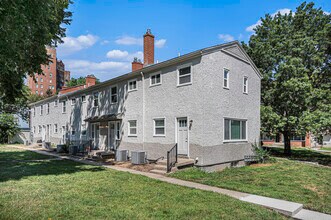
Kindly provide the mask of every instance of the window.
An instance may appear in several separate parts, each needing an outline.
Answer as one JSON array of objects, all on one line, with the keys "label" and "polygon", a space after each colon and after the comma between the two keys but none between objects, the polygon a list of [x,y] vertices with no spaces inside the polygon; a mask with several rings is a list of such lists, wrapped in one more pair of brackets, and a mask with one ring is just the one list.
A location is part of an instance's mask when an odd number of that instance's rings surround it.
[{"label": "window", "polygon": [[54,106],[57,107],[58,105],[58,100],[55,100],[54,102]]},{"label": "window", "polygon": [[41,105],[40,108],[40,115],[43,115],[43,105]]},{"label": "window", "polygon": [[156,74],[152,74],[150,77],[150,86],[159,85],[162,83],[161,80],[161,73],[154,73]]},{"label": "window", "polygon": [[84,95],[82,96],[81,97],[82,102],[86,102],[86,96]]},{"label": "window", "polygon": [[38,88],[38,84],[36,84],[36,88]]},{"label": "window", "polygon": [[52,80],[50,78],[49,83],[52,83]]},{"label": "window", "polygon": [[43,82],[43,78],[40,78],[40,82]]},{"label": "window", "polygon": [[116,122],[116,140],[120,140],[120,129],[121,123],[120,122]]},{"label": "window", "polygon": [[187,67],[180,68],[178,71],[178,85],[186,85],[191,83],[191,66],[187,66]]},{"label": "window", "polygon": [[58,124],[54,124],[54,133],[58,133]]},{"label": "window", "polygon": [[160,118],[158,119],[154,119],[154,136],[165,136],[165,120],[164,118]]},{"label": "window", "polygon": [[43,95],[43,91],[41,91],[40,95]]},{"label": "window", "polygon": [[38,82],[38,77],[36,77],[36,82]]},{"label": "window", "polygon": [[128,82],[128,91],[133,91],[137,90],[137,81],[136,80],[132,80]]},{"label": "window", "polygon": [[97,124],[91,124],[91,138],[93,138],[94,140],[95,136],[95,125]]},{"label": "window", "polygon": [[62,113],[66,113],[66,101],[63,101],[62,104]]},{"label": "window", "polygon": [[113,87],[111,89],[111,103],[117,103],[117,86]]},{"label": "window", "polygon": [[54,90],[54,86],[52,84],[52,90]]},{"label": "window", "polygon": [[82,124],[81,127],[81,132],[82,136],[86,136],[87,131],[86,130],[86,124]]},{"label": "window", "polygon": [[75,105],[76,103],[76,98],[72,98],[71,101],[71,105]]},{"label": "window", "polygon": [[34,135],[36,132],[36,128],[37,127],[33,126],[33,131]]},{"label": "window", "polygon": [[40,88],[43,88],[43,85],[41,83]]},{"label": "window", "polygon": [[228,69],[224,69],[223,80],[223,87],[225,88],[229,88],[229,70]]},{"label": "window", "polygon": [[52,77],[52,73],[49,73],[49,76]]},{"label": "window", "polygon": [[99,93],[97,92],[96,91],[93,95],[93,106],[95,107],[99,106],[98,105],[99,99],[98,101],[99,97]]},{"label": "window", "polygon": [[227,119],[225,119],[224,122],[224,140],[228,141],[232,140],[236,141],[237,140],[246,140],[246,120]]},{"label": "window", "polygon": [[38,95],[38,91],[36,91],[37,96]]},{"label": "window", "polygon": [[76,132],[74,126],[72,126],[71,129],[71,134],[73,137],[76,133],[74,132]]},{"label": "window", "polygon": [[129,126],[128,131],[128,135],[131,136],[137,136],[137,121],[135,120],[132,120],[128,121],[128,128]]},{"label": "window", "polygon": [[243,82],[243,92],[247,94],[248,92],[248,77],[244,77]]},{"label": "window", "polygon": [[46,109],[48,115],[50,111],[50,109],[49,102],[48,104],[47,102]]},{"label": "window", "polygon": [[42,126],[40,124],[38,127],[38,132],[40,135],[42,128]]}]

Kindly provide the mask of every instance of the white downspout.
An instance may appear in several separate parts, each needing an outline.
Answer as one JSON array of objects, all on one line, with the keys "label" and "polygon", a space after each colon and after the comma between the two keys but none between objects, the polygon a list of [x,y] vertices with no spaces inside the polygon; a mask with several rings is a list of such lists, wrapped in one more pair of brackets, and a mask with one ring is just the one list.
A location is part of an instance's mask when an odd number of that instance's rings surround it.
[{"label": "white downspout", "polygon": [[143,151],[145,148],[145,121],[144,122],[145,118],[145,79],[144,74],[145,73],[141,72],[142,80],[142,106],[143,104],[142,109],[142,135],[143,139],[142,137],[143,145]]}]

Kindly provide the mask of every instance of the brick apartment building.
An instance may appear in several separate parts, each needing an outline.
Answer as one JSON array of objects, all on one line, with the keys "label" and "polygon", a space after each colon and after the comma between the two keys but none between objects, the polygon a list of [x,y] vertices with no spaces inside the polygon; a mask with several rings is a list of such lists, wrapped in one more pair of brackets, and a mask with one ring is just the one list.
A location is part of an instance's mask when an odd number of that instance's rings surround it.
[{"label": "brick apartment building", "polygon": [[47,90],[49,89],[53,92],[51,93],[54,94],[64,86],[70,79],[70,71],[66,71],[64,63],[60,60],[57,59],[56,49],[51,47],[47,47],[47,54],[50,55],[51,59],[49,65],[42,65],[42,70],[44,74],[45,75],[37,75],[35,76],[36,80],[36,82],[34,81],[32,77],[29,76],[27,82],[28,86],[33,94],[41,95],[45,95]]}]

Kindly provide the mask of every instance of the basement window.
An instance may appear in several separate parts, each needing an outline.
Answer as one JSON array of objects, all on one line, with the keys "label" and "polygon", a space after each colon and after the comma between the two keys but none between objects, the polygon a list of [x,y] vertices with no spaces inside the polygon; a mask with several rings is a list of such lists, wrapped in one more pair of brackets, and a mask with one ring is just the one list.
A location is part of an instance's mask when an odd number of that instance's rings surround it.
[{"label": "basement window", "polygon": [[246,139],[246,130],[247,132],[246,125],[246,120],[230,119],[224,119],[224,141],[245,141]]}]

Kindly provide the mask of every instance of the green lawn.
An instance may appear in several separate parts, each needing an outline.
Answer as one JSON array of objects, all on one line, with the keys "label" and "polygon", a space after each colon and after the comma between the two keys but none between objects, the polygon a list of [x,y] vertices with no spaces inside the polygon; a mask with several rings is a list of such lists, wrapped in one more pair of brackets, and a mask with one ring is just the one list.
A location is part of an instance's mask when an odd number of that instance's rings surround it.
[{"label": "green lawn", "polygon": [[20,158],[31,159],[40,158],[40,155],[26,151],[0,147],[0,160],[6,159],[7,163],[1,163],[0,170],[0,219],[129,219],[285,219],[284,216],[258,206],[250,204],[222,195],[174,185],[151,179],[143,176],[120,172],[100,167],[80,164],[70,161],[60,161],[16,162],[11,162],[8,158],[16,159]]},{"label": "green lawn", "polygon": [[[254,166],[247,166],[239,168],[228,168],[222,171],[213,173],[207,173],[195,168],[190,168],[170,175],[180,179],[189,180],[209,185],[265,196],[287,200],[304,204],[305,208],[331,214],[331,168],[317,166],[300,162],[294,161],[294,158],[299,158],[302,160],[308,160],[310,152],[301,150],[298,151],[294,150],[290,160],[278,157],[276,162],[271,164]],[[314,161],[326,164],[330,164],[331,156],[323,155],[315,152],[311,152],[311,157]]]},{"label": "green lawn", "polygon": [[321,147],[320,150],[324,150],[331,151],[331,147]]}]

